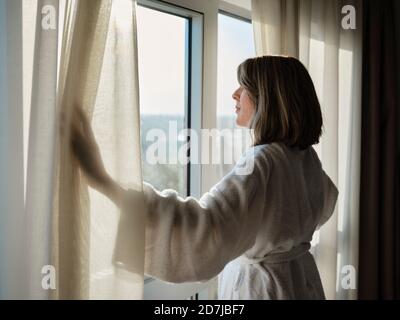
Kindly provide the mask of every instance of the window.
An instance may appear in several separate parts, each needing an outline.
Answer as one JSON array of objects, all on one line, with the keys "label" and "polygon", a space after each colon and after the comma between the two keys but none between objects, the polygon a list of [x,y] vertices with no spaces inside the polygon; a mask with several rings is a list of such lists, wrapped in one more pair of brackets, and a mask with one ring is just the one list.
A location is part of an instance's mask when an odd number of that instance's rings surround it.
[{"label": "window", "polygon": [[186,62],[189,50],[188,38],[189,20],[186,18],[152,9],[139,5],[137,9],[138,23],[138,44],[139,80],[141,107],[141,132],[143,179],[151,183],[158,189],[172,188],[176,190],[182,195],[188,195],[187,174],[187,165],[178,163],[177,152],[184,141],[178,142],[176,134],[189,125],[186,100],[187,94],[188,67]]},{"label": "window", "polygon": [[[255,56],[255,51],[251,21],[222,12],[218,13],[218,71],[217,108],[217,123],[218,129],[238,129],[235,122],[236,117],[235,112],[235,104],[232,95],[239,85],[237,81],[237,66],[246,59]],[[243,135],[235,135],[232,141],[224,141],[225,146],[221,146],[231,150],[231,154],[243,153],[246,141],[248,144],[248,132],[243,131]],[[233,164],[222,164],[220,170],[220,174],[226,174],[231,168]],[[232,150],[235,145],[243,146],[238,150]],[[243,139],[239,145],[237,139]],[[227,142],[230,145],[226,146]]]}]

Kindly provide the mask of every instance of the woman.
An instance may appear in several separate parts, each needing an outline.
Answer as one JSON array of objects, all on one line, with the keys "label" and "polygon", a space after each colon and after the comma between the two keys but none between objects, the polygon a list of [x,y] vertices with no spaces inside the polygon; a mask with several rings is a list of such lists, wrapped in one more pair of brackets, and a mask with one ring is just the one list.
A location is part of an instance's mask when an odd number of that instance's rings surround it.
[{"label": "woman", "polygon": [[[318,271],[313,256],[308,252],[314,231],[329,219],[334,210],[338,194],[336,187],[322,169],[319,159],[311,145],[319,142],[322,126],[321,110],[311,78],[302,64],[294,58],[278,56],[264,56],[246,60],[238,68],[238,79],[240,86],[232,95],[236,102],[237,124],[254,129],[253,146],[249,149],[235,168],[199,200],[189,197],[182,200],[174,190],[157,191],[149,183],[143,182],[144,194],[148,210],[146,233],[146,254],[145,273],[165,281],[174,282],[201,281],[210,279],[219,274],[219,299],[325,299]],[[89,124],[82,112],[77,112],[78,117],[72,127],[72,148],[90,182],[91,186],[102,192],[119,205],[133,195],[119,186],[105,171],[98,148]],[[253,169],[246,174],[239,173],[238,165],[248,161],[253,162]]]}]

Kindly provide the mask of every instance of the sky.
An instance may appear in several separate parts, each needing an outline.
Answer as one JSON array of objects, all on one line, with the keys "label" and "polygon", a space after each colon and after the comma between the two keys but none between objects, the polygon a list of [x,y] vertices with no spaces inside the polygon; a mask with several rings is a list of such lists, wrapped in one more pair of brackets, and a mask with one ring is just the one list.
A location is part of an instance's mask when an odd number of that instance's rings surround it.
[{"label": "sky", "polygon": [[185,76],[185,55],[186,51],[185,38],[187,19],[139,6],[138,7],[137,18],[138,32],[139,74],[139,79],[141,110],[142,113],[164,114],[183,114],[184,110]]},{"label": "sky", "polygon": [[[138,6],[137,18],[138,30],[139,72],[141,112],[145,114],[184,114],[185,75],[185,59],[186,49],[185,36],[188,29],[187,19]],[[236,73],[237,66],[244,60],[255,55],[253,40],[252,27],[250,23],[219,14],[218,51],[218,105],[217,109],[219,115],[234,114],[234,103],[231,96],[237,86]]]},{"label": "sky", "polygon": [[221,14],[219,14],[218,47],[218,77],[217,114],[220,115],[234,114],[235,109],[234,108],[235,104],[232,98],[232,93],[238,87],[237,76],[237,66],[247,58],[254,57],[255,53],[252,26],[250,23]]}]

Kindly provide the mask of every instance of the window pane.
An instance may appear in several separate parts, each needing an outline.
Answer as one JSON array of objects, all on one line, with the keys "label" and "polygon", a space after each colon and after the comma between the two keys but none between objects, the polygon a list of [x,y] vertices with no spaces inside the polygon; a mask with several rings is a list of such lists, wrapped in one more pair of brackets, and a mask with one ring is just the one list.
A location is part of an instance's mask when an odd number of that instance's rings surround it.
[{"label": "window pane", "polygon": [[[218,129],[238,129],[235,122],[236,117],[235,110],[235,103],[232,97],[233,92],[237,89],[239,85],[237,81],[237,66],[246,59],[255,56],[255,52],[252,27],[251,23],[219,13],[218,18],[218,76],[217,107],[217,123]],[[239,145],[245,146],[245,142],[248,138],[243,130],[241,145],[235,140],[230,142],[224,140],[222,148],[233,148],[234,145]],[[232,164],[223,164],[221,167],[221,174],[226,174],[231,168]],[[235,139],[240,138],[240,135],[235,135]],[[232,149],[231,154],[234,154]]]},{"label": "window pane", "polygon": [[[176,190],[182,195],[187,195],[186,171],[188,166],[178,164],[177,157],[177,151],[184,142],[178,143],[175,133],[185,128],[186,67],[185,63],[188,50],[187,44],[188,20],[180,17],[140,6],[138,6],[138,43],[139,77],[141,115],[141,123],[143,179],[149,182],[159,189],[172,188]],[[149,155],[156,155],[159,160],[165,160],[160,163],[154,164],[154,156],[150,159]],[[160,144],[165,144],[165,149],[154,147],[158,140]]]}]

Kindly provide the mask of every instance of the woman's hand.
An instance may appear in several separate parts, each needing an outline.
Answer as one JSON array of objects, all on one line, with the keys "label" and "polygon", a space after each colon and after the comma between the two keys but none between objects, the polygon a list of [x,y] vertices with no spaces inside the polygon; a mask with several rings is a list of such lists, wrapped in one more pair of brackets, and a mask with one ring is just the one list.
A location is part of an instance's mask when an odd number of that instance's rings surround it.
[{"label": "woman's hand", "polygon": [[73,154],[79,163],[88,180],[90,186],[96,189],[103,189],[110,179],[110,178],[104,166],[100,151],[88,119],[81,108],[75,107],[72,112],[71,118],[70,135],[70,143]]},{"label": "woman's hand", "polygon": [[[109,175],[106,170],[102,159],[100,151],[90,124],[87,117],[81,108],[75,106],[71,116],[70,138],[71,150],[88,180],[89,185],[93,188],[107,196],[119,206],[120,206],[125,192]],[[61,116],[61,132],[65,132],[65,116]]]}]

